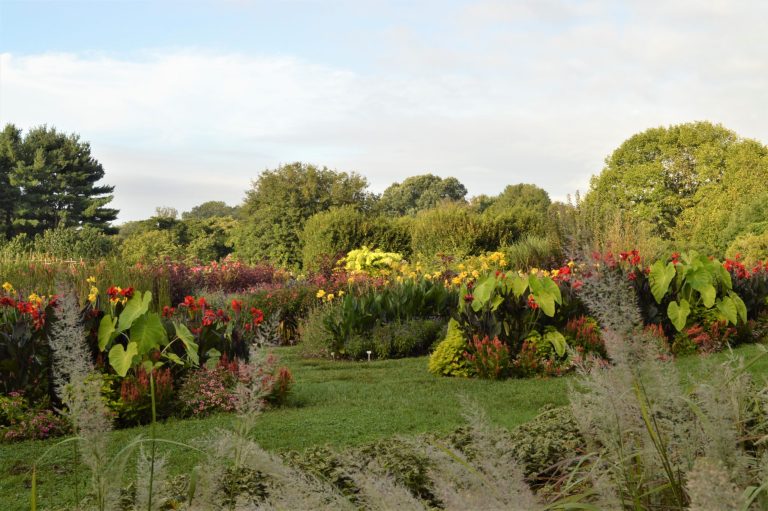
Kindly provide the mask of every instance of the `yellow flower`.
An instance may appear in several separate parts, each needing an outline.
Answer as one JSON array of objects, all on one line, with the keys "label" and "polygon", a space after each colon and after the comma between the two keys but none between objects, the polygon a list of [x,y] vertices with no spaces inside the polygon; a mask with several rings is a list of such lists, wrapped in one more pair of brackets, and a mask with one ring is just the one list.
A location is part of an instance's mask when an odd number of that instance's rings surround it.
[{"label": "yellow flower", "polygon": [[326,296],[327,301],[331,302],[334,298],[334,295],[335,294],[331,293]]},{"label": "yellow flower", "polygon": [[461,284],[462,280],[460,276],[455,276],[457,277],[453,277],[452,282],[455,285],[457,285]]},{"label": "yellow flower", "polygon": [[567,264],[568,267],[573,268],[574,264],[575,265],[574,261],[570,260]]},{"label": "yellow flower", "polygon": [[95,284],[96,282],[96,278],[93,276],[91,276],[86,279],[86,282],[90,284]]},{"label": "yellow flower", "polygon": [[43,299],[38,295],[35,293],[31,293],[33,294],[29,295],[28,299],[30,302],[34,302],[38,304],[42,303]]},{"label": "yellow flower", "polygon": [[8,293],[13,293],[14,291],[13,285],[8,282],[5,282],[2,286],[3,289]]},{"label": "yellow flower", "polygon": [[473,270],[472,272],[472,276],[475,278],[478,278],[480,274],[477,270]]},{"label": "yellow flower", "polygon": [[550,276],[555,277],[559,275],[559,270],[557,269],[553,269]]},{"label": "yellow flower", "polygon": [[342,290],[341,289],[338,293],[339,297],[343,296],[346,293]]},{"label": "yellow flower", "polygon": [[316,297],[319,298],[323,298],[326,294],[327,293],[323,290],[321,289],[317,291]]},{"label": "yellow flower", "polygon": [[463,264],[459,264],[458,267],[459,270],[463,270],[465,269],[465,265]]},{"label": "yellow flower", "polygon": [[354,277],[349,277],[348,280],[348,284],[353,284],[355,281]]}]

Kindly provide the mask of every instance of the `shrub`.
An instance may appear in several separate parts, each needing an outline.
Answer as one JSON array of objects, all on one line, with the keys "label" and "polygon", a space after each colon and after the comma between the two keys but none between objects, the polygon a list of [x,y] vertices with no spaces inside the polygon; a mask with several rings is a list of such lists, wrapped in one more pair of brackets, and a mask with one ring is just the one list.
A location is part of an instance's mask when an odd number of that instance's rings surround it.
[{"label": "shrub", "polygon": [[332,352],[338,354],[340,347],[337,343],[333,333],[328,327],[326,322],[326,318],[331,315],[338,313],[339,304],[337,302],[322,306],[318,306],[311,310],[307,316],[299,323],[299,334],[301,341],[299,346],[303,356],[308,357],[330,357]]},{"label": "shrub", "polygon": [[[143,367],[139,366],[134,374],[129,374],[124,379],[116,375],[110,375],[104,378],[108,383],[104,392],[108,398],[108,407],[116,413],[116,417],[123,425],[131,425],[147,423],[151,420],[151,400],[149,375]],[[167,417],[171,415],[174,395],[173,377],[169,367],[154,370],[156,411],[158,417]]]},{"label": "shrub", "polygon": [[[214,367],[202,367],[189,373],[179,391],[178,398],[185,415],[203,416],[218,412],[227,412],[235,410],[238,404],[238,396],[236,391],[238,383],[247,384],[258,384],[264,402],[278,407],[285,403],[294,378],[286,367],[277,367],[277,359],[271,354],[262,359],[249,364],[235,360],[230,361],[223,356]],[[257,364],[257,370],[253,369],[253,364]]]},{"label": "shrub", "polygon": [[366,355],[365,351],[370,348],[378,359],[409,357],[425,354],[440,336],[443,330],[444,322],[440,320],[416,319],[402,322],[397,321],[374,327],[367,336],[370,342],[356,341],[366,349],[354,352],[350,346],[346,351],[351,358],[364,358]]},{"label": "shrub", "polygon": [[466,205],[458,203],[447,203],[436,208],[420,212],[413,220],[412,233],[412,248],[413,254],[422,260],[432,260],[439,254],[449,255],[461,259],[467,256],[475,255],[494,250],[500,246],[503,236],[495,220],[474,211]]},{"label": "shrub", "polygon": [[567,467],[563,462],[573,461],[586,447],[572,413],[569,407],[545,407],[534,419],[515,428],[510,433],[511,454],[523,467],[526,478],[536,486],[549,482],[553,482],[562,474],[566,472]]},{"label": "shrub", "polygon": [[345,257],[340,262],[344,264],[345,271],[354,272],[362,272],[375,275],[383,271],[390,270],[393,265],[401,262],[403,258],[401,254],[376,249],[372,250],[365,246],[361,248],[353,250],[347,253]]},{"label": "shrub", "polygon": [[89,226],[85,226],[81,228],[60,228],[47,230],[40,234],[36,235],[32,246],[35,252],[62,259],[99,259],[111,255],[115,249],[114,238],[107,235],[99,229]]},{"label": "shrub", "polygon": [[429,358],[428,368],[429,372],[437,376],[447,376],[468,377],[472,375],[471,363],[463,356],[467,348],[467,342],[457,322],[452,318],[448,324],[447,332],[445,338],[439,343],[434,351]]},{"label": "shrub", "polygon": [[0,441],[40,440],[61,435],[67,433],[70,428],[66,419],[43,407],[30,407],[21,392],[12,392],[7,395],[0,395]]},{"label": "shrub", "polygon": [[555,241],[548,237],[531,235],[526,235],[517,241],[509,245],[502,246],[499,251],[503,253],[511,268],[513,269],[526,271],[531,268],[548,268],[556,266],[558,262],[562,259],[562,253],[561,249]]}]

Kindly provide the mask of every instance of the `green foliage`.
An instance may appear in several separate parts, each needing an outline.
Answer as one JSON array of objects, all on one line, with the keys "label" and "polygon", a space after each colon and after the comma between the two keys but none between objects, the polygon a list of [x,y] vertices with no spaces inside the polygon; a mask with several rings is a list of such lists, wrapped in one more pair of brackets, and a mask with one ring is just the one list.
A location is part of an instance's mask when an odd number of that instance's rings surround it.
[{"label": "green foliage", "polygon": [[101,259],[113,255],[115,248],[114,238],[105,234],[100,230],[87,225],[81,228],[63,227],[47,230],[35,237],[33,245],[34,252],[62,259]]},{"label": "green foliage", "polygon": [[569,407],[555,407],[547,406],[532,420],[513,429],[510,433],[511,454],[522,465],[526,478],[535,485],[554,480],[561,474],[565,472],[566,467],[562,465],[563,460],[575,459],[586,447],[572,413]]},{"label": "green foliage", "polygon": [[398,358],[422,355],[441,337],[444,329],[444,322],[440,320],[422,319],[413,319],[404,321],[396,321],[376,326],[368,332],[352,336],[344,348],[344,352],[349,358],[365,360],[370,349],[373,358],[381,359]]},{"label": "green foliage", "polygon": [[617,211],[626,211],[632,220],[642,220],[655,227],[656,234],[664,238],[675,237],[681,246],[697,246],[715,249],[721,232],[729,222],[732,205],[746,202],[755,189],[761,189],[768,178],[768,150],[757,142],[740,139],[734,132],[707,122],[697,122],[647,130],[628,139],[609,157],[601,174],[592,179],[590,190],[584,200],[584,207],[603,222]]},{"label": "green foliage", "polygon": [[555,267],[562,258],[562,252],[556,241],[550,237],[546,237],[530,235],[525,235],[520,239],[511,244],[502,247],[498,250],[503,253],[511,268],[518,270],[526,271],[532,268],[546,268]]},{"label": "green foliage", "polygon": [[512,272],[499,275],[490,274],[480,278],[471,290],[464,284],[460,294],[465,298],[459,305],[457,320],[468,338],[498,338],[509,346],[513,359],[520,351],[523,341],[529,337],[534,330],[545,327],[548,321],[552,321],[558,308],[563,304],[562,294],[559,287],[551,278],[532,274],[524,276]]},{"label": "green foliage", "polygon": [[327,325],[326,318],[336,316],[340,314],[341,303],[337,301],[323,306],[319,306],[309,311],[308,315],[299,322],[299,334],[301,341],[299,348],[304,356],[309,357],[330,357],[332,352],[337,353],[339,348],[333,332]]},{"label": "green foliage", "polygon": [[743,301],[732,289],[732,277],[719,261],[693,252],[682,254],[682,260],[677,264],[671,262],[666,265],[659,260],[652,265],[648,278],[653,296],[657,303],[661,304],[668,292],[673,297],[667,308],[667,316],[677,331],[681,331],[688,325],[691,312],[698,308],[700,315],[706,311],[717,311],[719,317],[733,324],[747,321],[747,309]]},{"label": "green foliage", "polygon": [[103,230],[110,230],[109,223],[116,218],[117,210],[106,207],[112,199],[113,186],[95,184],[104,177],[104,171],[100,163],[92,157],[90,145],[74,134],[68,135],[44,126],[32,129],[20,140],[20,132],[9,124],[0,137],[0,167],[0,183],[4,180],[17,191],[5,193],[15,196],[16,206],[12,211],[0,204],[0,209],[5,209],[6,236],[10,236],[11,232],[25,232],[32,235],[57,227],[77,227],[87,225]]},{"label": "green foliage", "polygon": [[437,376],[445,376],[468,377],[472,375],[470,362],[463,355],[467,348],[467,342],[456,320],[451,319],[448,324],[447,332],[445,337],[437,346],[429,358],[428,368],[429,372]]},{"label": "green foliage", "polygon": [[430,174],[409,177],[401,183],[395,183],[389,186],[383,193],[378,202],[377,207],[384,215],[413,215],[420,211],[433,208],[444,201],[457,202],[463,202],[467,192],[466,188],[454,177],[443,178]]},{"label": "green foliage", "polygon": [[312,216],[331,207],[352,204],[364,206],[369,199],[366,194],[367,180],[354,173],[339,172],[297,162],[262,172],[248,192],[241,212],[242,218],[241,223],[234,235],[235,253],[241,259],[251,262],[267,260],[284,265],[297,265],[301,263],[302,251],[301,235],[306,221]]},{"label": "green foliage", "polygon": [[178,238],[173,231],[167,230],[151,230],[130,237],[124,240],[121,247],[121,255],[123,260],[129,264],[133,264],[138,262],[149,263],[164,259],[178,260],[183,259],[185,255],[185,251]]},{"label": "green foliage", "polygon": [[332,208],[314,215],[308,219],[302,233],[303,253],[303,269],[313,271],[318,270],[321,262],[328,258],[336,259],[347,252],[362,246],[367,246],[385,251],[410,252],[410,232],[405,222],[382,216],[372,216],[361,212],[355,204]]},{"label": "green foliage", "polygon": [[509,241],[515,241],[524,236],[546,236],[551,228],[548,215],[548,209],[551,203],[547,192],[532,184],[508,185],[503,192],[493,200],[492,204],[484,211],[484,215],[494,219],[500,226]]},{"label": "green foliage", "polygon": [[445,318],[456,305],[457,298],[455,290],[447,288],[439,282],[425,279],[407,279],[402,282],[384,287],[364,290],[359,293],[347,293],[332,306],[327,307],[323,319],[324,331],[332,335],[332,343],[325,350],[326,354],[330,352],[342,357],[358,354],[366,349],[368,340],[361,340],[361,336],[368,336],[373,329],[379,325],[422,318]]},{"label": "green foliage", "polygon": [[224,201],[207,201],[192,208],[190,211],[182,213],[182,220],[204,220],[221,217],[230,217],[235,218],[238,214],[239,208],[237,207],[228,206]]},{"label": "green foliage", "polygon": [[766,230],[760,233],[745,233],[738,236],[731,242],[726,251],[726,256],[730,258],[736,258],[737,254],[744,261],[749,264],[754,263],[768,259],[768,225],[766,225]]},{"label": "green foliage", "polygon": [[412,234],[412,248],[413,254],[422,260],[432,260],[439,254],[449,255],[457,259],[462,259],[468,256],[477,255],[494,250],[507,240],[507,234],[494,219],[488,216],[479,214],[467,205],[452,203],[447,203],[432,209],[420,212],[413,221]]}]

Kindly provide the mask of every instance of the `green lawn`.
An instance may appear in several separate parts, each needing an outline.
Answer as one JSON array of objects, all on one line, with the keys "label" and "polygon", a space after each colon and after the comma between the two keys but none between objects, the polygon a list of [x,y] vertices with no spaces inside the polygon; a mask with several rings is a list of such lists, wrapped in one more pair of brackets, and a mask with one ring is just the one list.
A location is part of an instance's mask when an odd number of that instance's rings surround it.
[{"label": "green lawn", "polygon": [[[294,348],[280,348],[278,352],[297,380],[287,407],[264,413],[255,439],[268,450],[299,449],[320,444],[338,446],[355,445],[398,434],[409,435],[425,432],[448,432],[462,423],[459,395],[464,395],[484,408],[495,423],[510,428],[531,419],[544,404],[565,404],[569,378],[510,380],[499,382],[432,377],[426,370],[426,357],[374,362],[335,362],[300,359]],[[50,441],[0,445],[0,510],[27,509],[30,463],[54,442]],[[50,463],[40,471],[39,483],[40,509],[62,508],[71,503],[70,450],[65,448],[50,458]],[[157,428],[161,437],[186,442],[214,434],[217,428],[227,426],[230,417],[222,415],[204,419],[168,421]],[[687,357],[677,362],[686,377],[708,373],[728,355],[720,354],[710,357]],[[198,459],[183,448],[172,448],[168,454],[174,472],[185,473]],[[120,446],[138,434],[147,434],[147,427],[115,431],[113,445]],[[768,373],[768,356],[749,368],[759,378]],[[751,359],[758,351],[757,346],[738,349],[738,354]]]}]

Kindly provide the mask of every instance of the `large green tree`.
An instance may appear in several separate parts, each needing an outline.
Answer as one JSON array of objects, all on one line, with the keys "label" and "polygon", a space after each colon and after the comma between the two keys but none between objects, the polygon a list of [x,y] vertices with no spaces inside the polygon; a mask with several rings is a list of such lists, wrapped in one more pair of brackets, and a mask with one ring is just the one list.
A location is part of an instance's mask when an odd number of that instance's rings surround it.
[{"label": "large green tree", "polygon": [[14,234],[13,225],[19,206],[21,192],[18,187],[11,184],[11,179],[19,160],[22,140],[21,131],[9,123],[0,134],[0,220],[2,227],[2,236],[9,240]]},{"label": "large green tree", "polygon": [[[115,221],[118,211],[107,206],[111,201],[114,187],[97,184],[105,175],[102,165],[92,156],[90,145],[80,140],[78,135],[62,133],[53,128],[42,126],[29,130],[17,147],[12,169],[8,174],[8,183],[18,191],[17,206],[13,213],[14,230],[31,234],[40,233],[50,228],[91,226],[104,231],[111,231],[110,222]],[[3,140],[7,146],[12,139],[15,127],[8,125],[5,130]]]},{"label": "large green tree", "polygon": [[239,208],[235,206],[230,206],[222,201],[208,201],[191,208],[190,211],[182,213],[182,220],[190,220],[194,219],[201,220],[219,217],[237,217]]},{"label": "large green tree", "polygon": [[674,239],[680,244],[712,250],[718,246],[718,232],[728,224],[732,206],[746,200],[755,190],[764,187],[768,174],[768,163],[765,146],[755,141],[742,139],[731,130],[708,122],[696,122],[667,127],[653,128],[633,136],[626,141],[607,158],[605,167],[600,175],[592,178],[590,189],[582,204],[596,224],[616,216],[616,212],[625,212],[632,221],[648,223],[659,237]]},{"label": "large green tree", "polygon": [[484,215],[491,217],[507,232],[508,241],[514,241],[525,235],[534,235],[543,236],[548,234],[550,223],[548,217],[548,211],[551,201],[547,192],[536,185],[523,183],[507,186],[500,195],[492,199],[491,203],[484,211]]},{"label": "large green tree", "polygon": [[234,235],[235,253],[241,258],[248,261],[269,260],[277,264],[292,265],[301,265],[302,253],[301,235],[306,220],[315,214],[335,206],[353,204],[365,209],[370,201],[366,179],[355,173],[341,172],[297,162],[281,166],[274,170],[266,170],[254,181],[251,189],[247,191],[245,200],[241,208],[241,222]]},{"label": "large green tree", "polygon": [[394,183],[383,192],[378,203],[379,210],[384,214],[405,215],[411,215],[420,211],[433,208],[443,201],[464,201],[467,191],[466,187],[454,177],[443,178],[430,174],[411,176],[400,183]]}]

